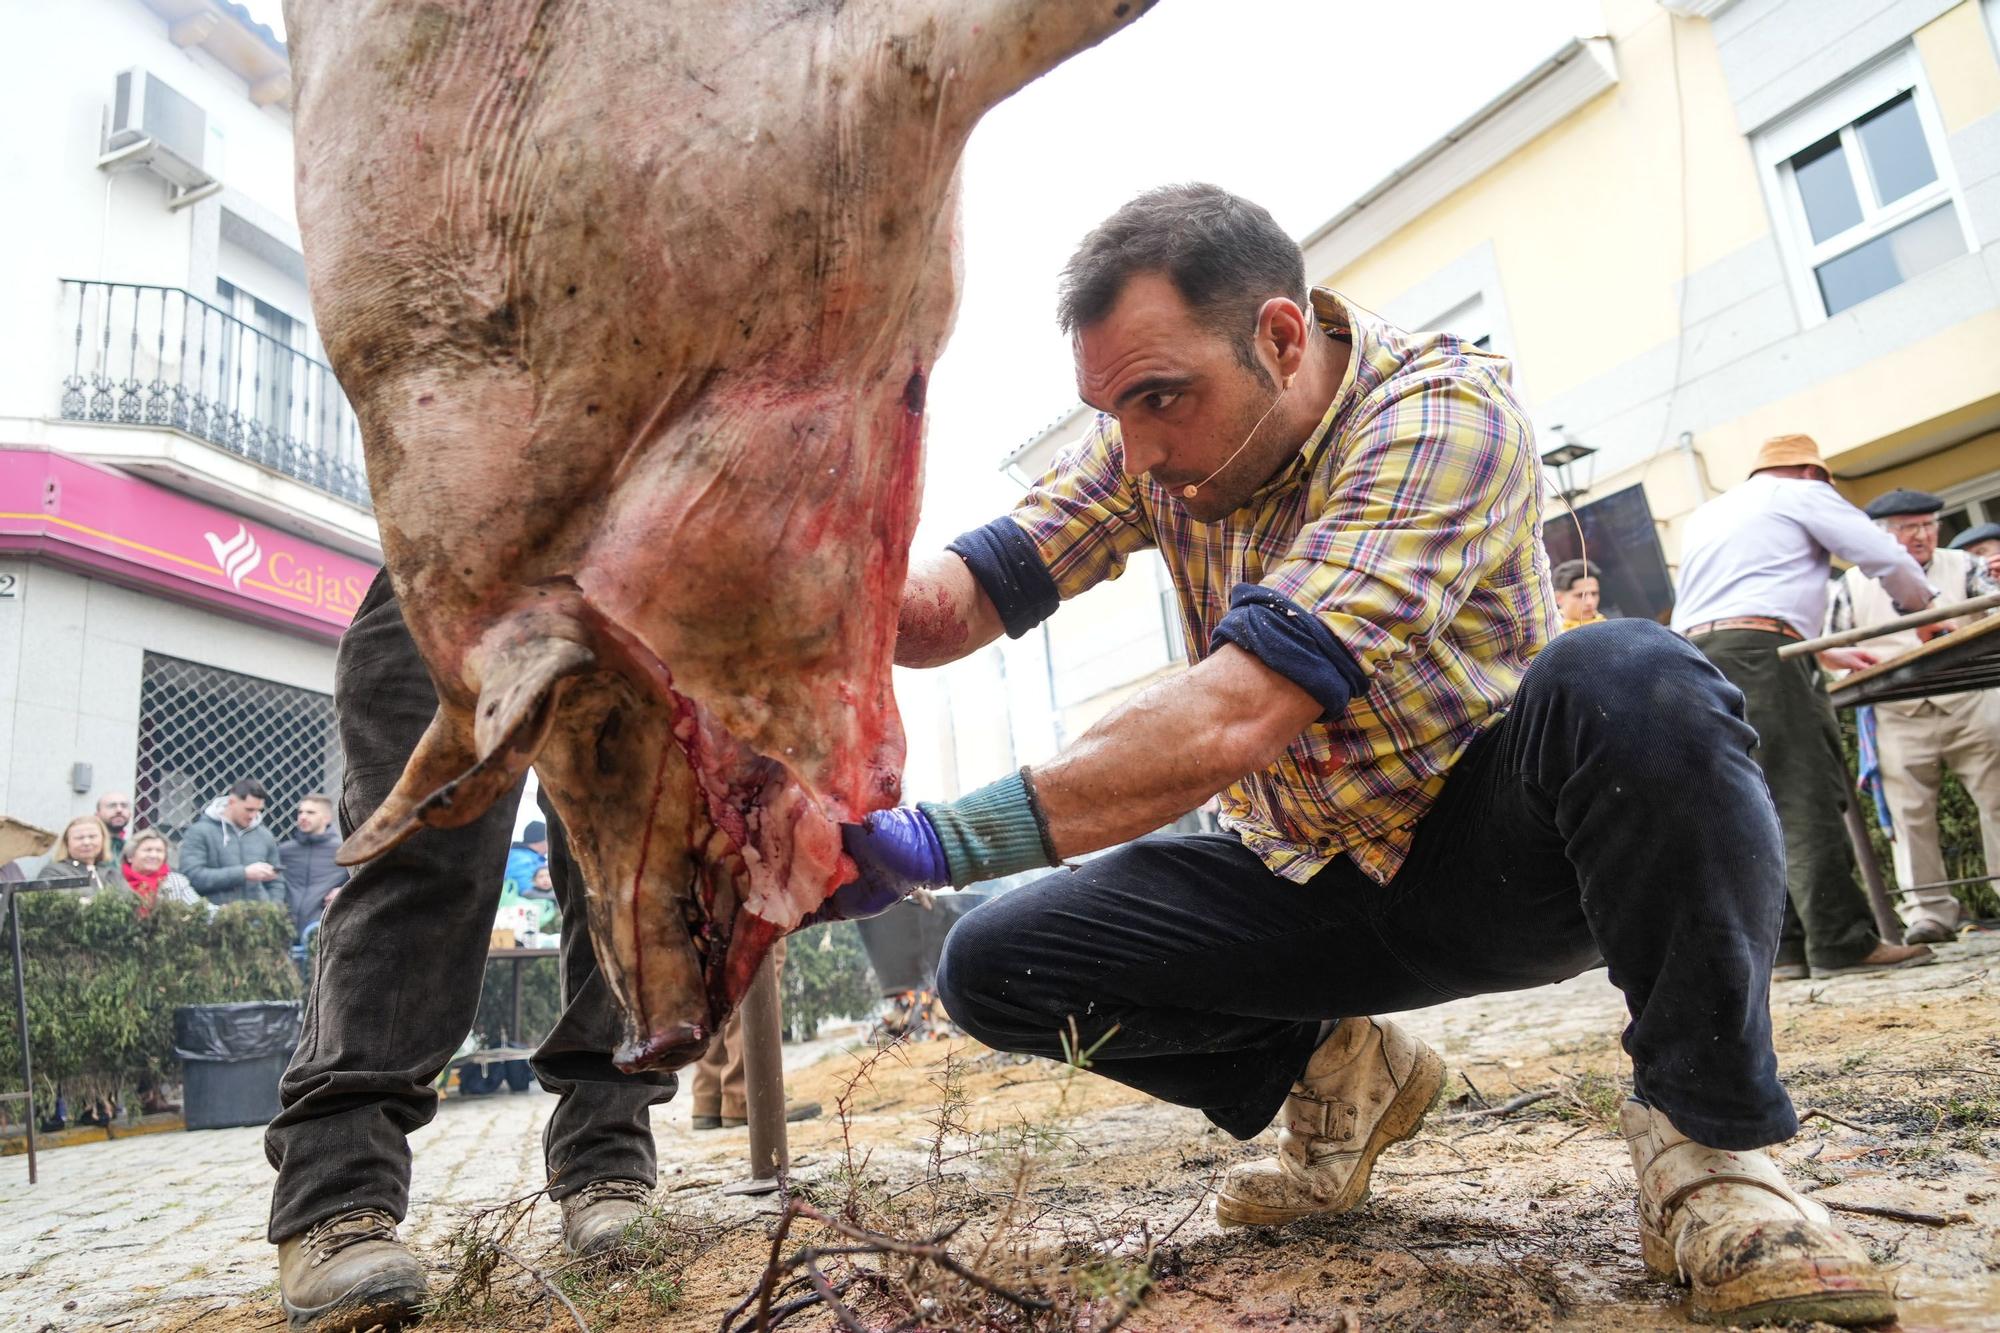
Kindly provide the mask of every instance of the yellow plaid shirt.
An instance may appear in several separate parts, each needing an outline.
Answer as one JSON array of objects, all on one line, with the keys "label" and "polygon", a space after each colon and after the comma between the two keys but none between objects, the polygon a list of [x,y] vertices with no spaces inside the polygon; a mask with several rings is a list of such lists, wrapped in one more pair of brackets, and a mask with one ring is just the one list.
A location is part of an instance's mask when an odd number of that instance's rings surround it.
[{"label": "yellow plaid shirt", "polygon": [[1190,660],[1204,658],[1237,583],[1261,584],[1317,615],[1360,666],[1370,685],[1341,715],[1311,724],[1274,764],[1239,781],[1222,793],[1223,821],[1276,874],[1301,884],[1342,854],[1379,883],[1391,879],[1408,854],[1416,826],[1471,740],[1503,713],[1534,655],[1559,627],[1541,532],[1541,477],[1530,422],[1510,391],[1508,362],[1447,334],[1413,334],[1364,317],[1323,288],[1311,296],[1323,327],[1351,329],[1352,356],[1326,417],[1294,458],[1237,512],[1214,524],[1195,523],[1163,485],[1125,476],[1119,427],[1103,414],[1009,515],[1027,534],[1064,600],[1122,572],[1130,552],[1158,548],[1175,584]]}]

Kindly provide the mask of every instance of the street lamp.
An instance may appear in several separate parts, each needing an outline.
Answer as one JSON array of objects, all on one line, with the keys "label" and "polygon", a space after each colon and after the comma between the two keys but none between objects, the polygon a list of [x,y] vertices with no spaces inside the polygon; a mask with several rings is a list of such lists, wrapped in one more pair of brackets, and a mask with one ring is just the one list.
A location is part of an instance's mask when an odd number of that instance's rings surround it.
[{"label": "street lamp", "polygon": [[1598,451],[1593,447],[1568,438],[1561,424],[1551,426],[1550,432],[1559,442],[1556,446],[1541,454],[1540,460],[1544,467],[1555,471],[1560,496],[1567,502],[1589,492],[1594,474],[1594,465],[1585,468],[1582,482],[1578,486],[1573,470],[1576,464],[1594,456]]}]

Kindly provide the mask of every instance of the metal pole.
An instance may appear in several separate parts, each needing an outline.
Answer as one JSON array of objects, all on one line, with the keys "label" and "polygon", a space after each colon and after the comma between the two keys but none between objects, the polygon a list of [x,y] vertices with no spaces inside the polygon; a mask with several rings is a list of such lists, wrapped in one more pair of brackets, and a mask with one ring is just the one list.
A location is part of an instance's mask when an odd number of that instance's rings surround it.
[{"label": "metal pole", "polygon": [[35,1110],[21,931],[18,909],[19,897],[11,884],[5,887],[6,910],[12,943],[12,956],[24,1099],[29,1183],[34,1186],[38,1179]]},{"label": "metal pole", "polygon": [[1851,792],[1845,804],[1844,815],[1856,862],[1860,868],[1879,933],[1884,941],[1895,944],[1903,943],[1903,929],[1887,891],[1857,798]]},{"label": "metal pole", "polygon": [[2000,594],[1988,594],[1978,597],[1946,605],[1936,605],[1926,610],[1874,625],[1857,628],[1786,645],[1776,650],[1779,658],[1790,658],[1855,643],[1905,629],[1914,628],[1952,618],[1971,615],[2000,607]]},{"label": "metal pole", "polygon": [[774,957],[767,954],[742,1004],[741,1013],[752,1181],[774,1180],[789,1164],[778,986]]}]

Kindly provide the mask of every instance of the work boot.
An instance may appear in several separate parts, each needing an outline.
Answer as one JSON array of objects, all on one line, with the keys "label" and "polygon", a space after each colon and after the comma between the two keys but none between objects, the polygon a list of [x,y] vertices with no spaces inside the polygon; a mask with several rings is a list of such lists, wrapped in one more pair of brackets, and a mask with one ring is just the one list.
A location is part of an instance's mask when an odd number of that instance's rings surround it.
[{"label": "work boot", "polygon": [[347,1333],[374,1328],[398,1329],[419,1319],[428,1288],[419,1262],[396,1237],[396,1219],[379,1209],[361,1209],[330,1217],[279,1243],[281,1304],[293,1333]]},{"label": "work boot", "polygon": [[563,1243],[565,1251],[574,1257],[598,1257],[615,1250],[623,1241],[628,1227],[642,1215],[653,1194],[653,1186],[643,1181],[619,1178],[607,1178],[590,1182],[560,1201],[563,1218]]},{"label": "work boot", "polygon": [[1283,1225],[1309,1215],[1343,1213],[1367,1197],[1371,1168],[1383,1148],[1414,1135],[1443,1081],[1443,1063],[1436,1053],[1391,1023],[1362,1018],[1343,1019],[1319,1045],[1279,1111],[1278,1157],[1234,1166],[1216,1199],[1216,1219],[1222,1226]]},{"label": "work boot", "polygon": [[1815,969],[1817,976],[1826,977],[1877,972],[1931,964],[1937,961],[1934,952],[1922,944],[1894,944],[1882,939],[1868,954],[1853,964],[1844,967]]},{"label": "work boot", "polygon": [[1721,1324],[1824,1323],[1845,1326],[1874,1324],[1895,1318],[1896,1308],[1888,1282],[1858,1244],[1836,1229],[1824,1207],[1794,1192],[1773,1160],[1762,1150],[1734,1152],[1710,1148],[1686,1138],[1663,1113],[1630,1099],[1621,1111],[1621,1125],[1638,1177],[1643,1261],[1652,1276],[1690,1286],[1688,1315],[1697,1322]]}]

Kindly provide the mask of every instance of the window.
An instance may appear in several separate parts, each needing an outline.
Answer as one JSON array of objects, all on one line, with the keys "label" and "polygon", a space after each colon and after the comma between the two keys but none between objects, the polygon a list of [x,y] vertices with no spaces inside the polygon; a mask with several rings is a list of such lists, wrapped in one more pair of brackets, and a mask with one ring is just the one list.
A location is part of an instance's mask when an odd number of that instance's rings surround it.
[{"label": "window", "polygon": [[1757,147],[1778,218],[1780,243],[1794,263],[1802,314],[1810,321],[1837,314],[1968,251],[1972,246],[1957,199],[1941,128],[1913,54],[1906,49],[1858,74],[1760,134]]},{"label": "window", "polygon": [[267,820],[275,828],[283,828],[299,798],[314,791],[338,794],[342,767],[331,696],[148,652],[143,659],[136,772],[135,822],[162,830],[177,847],[183,830],[201,813],[205,805],[240,777],[260,780],[270,792]]},{"label": "window", "polygon": [[2000,521],[2000,473],[1993,473],[1945,492],[1942,498],[1947,502],[1940,516],[1939,544],[1947,544],[1961,533],[1981,524]]}]

